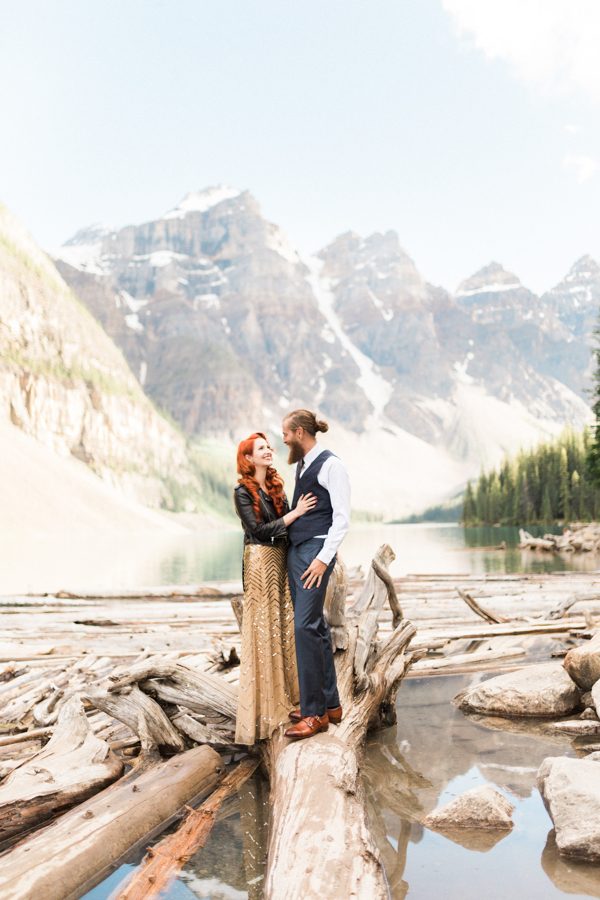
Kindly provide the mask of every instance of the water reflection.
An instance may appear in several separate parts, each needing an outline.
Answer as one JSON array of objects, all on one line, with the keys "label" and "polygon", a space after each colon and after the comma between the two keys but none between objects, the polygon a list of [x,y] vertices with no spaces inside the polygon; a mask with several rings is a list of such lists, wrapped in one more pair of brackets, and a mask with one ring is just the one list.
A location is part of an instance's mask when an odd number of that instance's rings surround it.
[{"label": "water reflection", "polygon": [[[190,896],[215,900],[234,900],[239,897],[255,900],[262,898],[265,865],[267,850],[267,836],[269,813],[268,796],[269,784],[257,773],[243,785],[234,801],[221,813],[220,819],[214,827],[206,844],[186,865],[178,880],[191,892]],[[179,896],[174,893],[167,893],[168,898]]]},{"label": "water reflection", "polygon": [[[241,530],[233,523],[225,523],[210,530],[165,535],[159,534],[99,536],[93,541],[83,537],[79,545],[63,541],[56,535],[53,543],[36,548],[35,566],[31,565],[30,547],[5,548],[0,575],[0,594],[23,591],[84,590],[112,589],[236,580],[240,579],[242,544]],[[465,528],[455,525],[406,525],[360,524],[352,527],[344,543],[342,553],[347,565],[367,567],[381,543],[389,543],[397,554],[391,569],[392,575],[401,576],[410,573],[495,574],[523,572],[539,573],[572,569],[590,571],[600,567],[600,558],[595,554],[551,554],[518,550],[518,528]]]},{"label": "water reflection", "polygon": [[[536,724],[532,733],[527,723],[467,717],[451,705],[451,698],[478,676],[467,675],[405,681],[398,696],[399,721],[397,727],[374,736],[368,744],[364,768],[370,823],[388,874],[393,898],[438,896],[443,883],[443,896],[447,899],[483,896],[487,898],[552,898],[568,893],[600,897],[600,867],[589,864],[572,865],[559,858],[551,839],[546,840],[552,825],[535,785],[538,766],[546,756],[575,753],[572,741],[563,736],[546,736]],[[420,824],[429,811],[475,786],[490,783],[515,804],[514,830],[487,836],[470,832],[435,833]]]}]

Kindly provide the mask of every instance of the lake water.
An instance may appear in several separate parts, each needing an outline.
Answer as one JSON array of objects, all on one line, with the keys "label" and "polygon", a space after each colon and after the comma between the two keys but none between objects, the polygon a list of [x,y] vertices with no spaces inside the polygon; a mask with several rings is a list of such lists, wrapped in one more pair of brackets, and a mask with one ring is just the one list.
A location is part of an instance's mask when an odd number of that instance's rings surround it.
[{"label": "lake water", "polygon": [[[43,545],[7,548],[5,543],[0,570],[0,594],[62,590],[83,591],[236,580],[241,578],[242,535],[239,528],[225,524],[212,530],[178,535],[122,538],[112,541],[108,536],[77,548],[58,542],[50,548]],[[381,543],[389,543],[397,555],[391,568],[392,574],[421,573],[487,573],[555,571],[567,569],[594,570],[600,566],[600,558],[596,556],[567,554],[558,555],[518,550],[518,529],[509,527],[486,527],[465,529],[457,525],[435,524],[409,525],[357,524],[352,527],[343,544],[342,555],[348,565],[366,568]],[[548,529],[531,527],[531,531],[538,534]],[[498,549],[504,543],[507,549]]]}]

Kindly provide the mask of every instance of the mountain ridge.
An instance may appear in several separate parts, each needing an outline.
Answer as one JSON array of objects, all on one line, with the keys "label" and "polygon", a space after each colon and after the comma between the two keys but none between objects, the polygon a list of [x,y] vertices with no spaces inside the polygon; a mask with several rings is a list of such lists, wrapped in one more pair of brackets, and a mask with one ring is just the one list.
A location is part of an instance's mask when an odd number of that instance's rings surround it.
[{"label": "mountain ridge", "polygon": [[[82,229],[60,250],[57,265],[63,276],[121,348],[145,391],[191,435],[217,435],[230,442],[241,436],[251,422],[278,432],[280,415],[294,406],[318,406],[346,436],[345,443],[358,440],[368,458],[386,433],[396,440],[399,453],[417,439],[423,455],[448,474],[449,489],[520,445],[559,432],[566,423],[580,428],[591,416],[585,392],[590,370],[590,312],[597,294],[591,263],[585,314],[580,303],[566,316],[559,286],[539,297],[497,263],[488,264],[463,281],[454,294],[426,281],[392,229],[363,237],[348,230],[310,258],[303,257],[279,227],[265,220],[252,193],[222,186],[190,193],[162,218],[112,231]],[[397,480],[399,498],[417,495],[394,473],[393,452],[384,451],[389,459],[378,478]]]}]

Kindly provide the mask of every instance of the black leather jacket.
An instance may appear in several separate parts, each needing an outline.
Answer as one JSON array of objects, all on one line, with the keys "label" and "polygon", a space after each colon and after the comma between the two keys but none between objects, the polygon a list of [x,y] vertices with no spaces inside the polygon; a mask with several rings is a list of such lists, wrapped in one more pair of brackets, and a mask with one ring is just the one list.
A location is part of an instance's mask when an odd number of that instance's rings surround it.
[{"label": "black leather jacket", "polygon": [[282,517],[277,516],[273,502],[268,494],[259,489],[262,521],[257,521],[252,504],[252,496],[244,485],[238,485],[234,491],[234,499],[236,511],[241,521],[244,532],[244,544],[256,544],[286,546],[287,542],[287,528],[283,521],[283,517],[289,510],[287,499],[285,499]]}]

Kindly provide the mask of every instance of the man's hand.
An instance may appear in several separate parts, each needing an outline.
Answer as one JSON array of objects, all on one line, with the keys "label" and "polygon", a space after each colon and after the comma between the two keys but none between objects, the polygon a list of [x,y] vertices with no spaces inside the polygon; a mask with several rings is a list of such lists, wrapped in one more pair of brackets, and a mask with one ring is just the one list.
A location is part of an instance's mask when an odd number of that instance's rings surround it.
[{"label": "man's hand", "polygon": [[315,586],[320,587],[323,576],[327,568],[326,564],[317,558],[315,558],[301,576],[301,580],[304,582],[303,586],[305,589],[309,589]]}]

